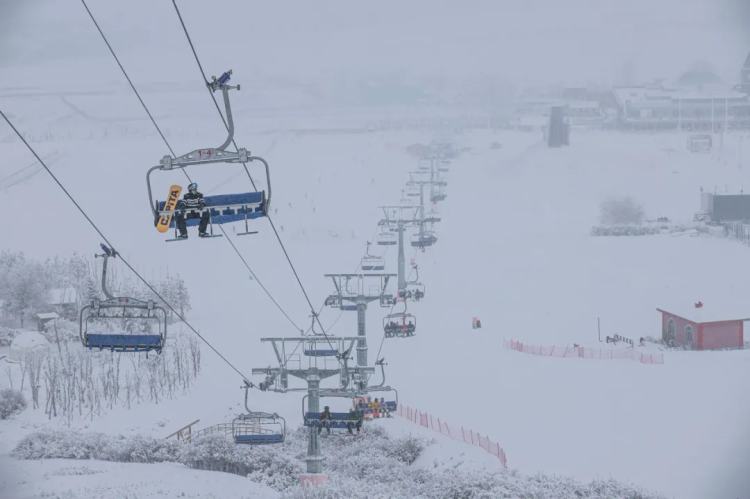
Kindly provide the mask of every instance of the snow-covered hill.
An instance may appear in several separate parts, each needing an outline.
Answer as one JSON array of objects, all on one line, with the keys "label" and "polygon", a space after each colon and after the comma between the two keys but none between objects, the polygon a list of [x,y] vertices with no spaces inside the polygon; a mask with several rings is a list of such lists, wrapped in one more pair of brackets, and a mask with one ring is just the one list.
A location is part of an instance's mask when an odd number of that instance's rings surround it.
[{"label": "snow-covered hill", "polygon": [[[389,361],[388,382],[397,387],[402,401],[491,436],[505,447],[511,467],[525,473],[546,472],[584,480],[616,478],[677,498],[747,497],[748,439],[750,352],[666,352],[664,365],[526,356],[503,348],[504,337],[537,343],[596,345],[596,318],[601,317],[603,333],[637,337],[661,335],[655,308],[667,302],[742,302],[750,288],[743,272],[750,250],[735,241],[706,236],[591,237],[600,202],[613,195],[629,195],[642,203],[649,218],[664,216],[687,223],[699,206],[699,191],[741,187],[748,173],[741,167],[741,137],[729,133],[711,155],[692,155],[684,150],[685,135],[665,133],[651,135],[575,131],[567,149],[546,150],[539,134],[505,131],[461,130],[442,134],[468,151],[451,164],[447,200],[440,205],[439,243],[427,252],[413,254],[428,292],[424,302],[408,307],[419,319],[415,338],[385,340],[380,354]],[[191,320],[206,337],[244,371],[273,363],[273,351],[259,337],[297,334],[244,270],[228,244],[218,239],[165,244],[152,227],[144,180],[145,171],[167,152],[105,53],[85,58],[12,66],[13,81],[0,79],[0,104],[114,243],[149,278],[161,277],[178,268],[192,294]],[[287,109],[259,110],[254,93],[242,90],[235,99],[237,142],[270,161],[273,178],[273,216],[301,277],[317,306],[331,290],[323,273],[354,271],[366,244],[375,234],[380,204],[397,202],[408,171],[417,166],[405,147],[434,139],[433,131],[366,131],[372,114],[382,118],[388,111]],[[97,251],[100,241],[43,171],[34,175],[28,153],[2,124],[0,177],[14,180],[0,185],[0,197],[12,216],[4,217],[1,249],[22,250],[36,258]],[[113,37],[134,80],[178,153],[222,142],[222,126],[180,39],[166,34],[158,60],[137,47],[129,51],[125,34]],[[165,435],[196,418],[206,425],[227,421],[241,410],[240,378],[205,348],[202,373],[190,393],[162,403],[114,411],[99,419],[77,421],[76,426],[109,433]],[[131,473],[145,474],[154,488],[164,473],[181,483],[162,495],[196,492],[206,473],[166,465],[49,463],[49,476],[76,474],[75,478],[55,478],[33,495],[69,487],[72,495],[97,496],[97,479],[126,484]],[[309,311],[266,221],[260,220],[258,235],[234,240],[260,278],[300,327],[307,327]],[[196,168],[193,174],[207,195],[246,187],[239,168]],[[252,406],[284,414],[292,427],[301,423],[300,396],[256,393]],[[214,74],[231,64],[238,82],[252,81],[252,60],[226,60],[221,43],[205,48]],[[21,434],[13,434],[1,447],[9,473],[37,478],[48,470],[37,463],[17,463],[5,457]],[[333,334],[350,335],[356,330],[355,315],[325,309],[321,318]],[[367,313],[371,361],[380,349],[382,311],[373,305]],[[45,421],[40,411],[27,410],[20,415],[19,433],[60,423]],[[234,475],[207,479],[227,490],[254,491]],[[84,17],[74,27],[100,44]],[[165,175],[156,188],[161,193],[180,176]],[[482,319],[482,330],[470,329],[473,315]],[[388,252],[390,270],[395,270],[395,252]]]}]

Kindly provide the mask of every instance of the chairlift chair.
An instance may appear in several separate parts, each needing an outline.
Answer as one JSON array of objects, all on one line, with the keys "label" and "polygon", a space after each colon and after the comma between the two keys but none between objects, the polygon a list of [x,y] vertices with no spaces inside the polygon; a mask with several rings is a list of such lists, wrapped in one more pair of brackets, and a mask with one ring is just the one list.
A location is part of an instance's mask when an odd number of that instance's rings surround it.
[{"label": "chairlift chair", "polygon": [[362,271],[383,271],[385,268],[385,262],[383,257],[372,255],[369,253],[371,243],[368,240],[366,250],[366,254],[362,258],[360,264]]},{"label": "chairlift chair", "polygon": [[397,234],[387,229],[385,229],[379,232],[377,240],[377,244],[383,246],[388,246],[397,245],[398,241]]},{"label": "chairlift chair", "polygon": [[412,314],[404,312],[390,314],[383,318],[383,325],[385,336],[386,338],[395,337],[409,337],[414,335],[416,331],[416,317]]},{"label": "chairlift chair", "polygon": [[243,444],[258,445],[283,443],[286,435],[286,422],[284,418],[275,413],[271,413],[251,411],[248,406],[248,395],[249,385],[245,385],[245,407],[248,412],[245,414],[241,414],[232,421],[232,435],[236,444]]},{"label": "chairlift chair", "polygon": [[425,294],[425,287],[423,283],[417,282],[408,282],[406,289],[399,291],[399,298],[406,300],[412,300],[417,302],[424,298]]},{"label": "chairlift chair", "polygon": [[[79,317],[79,335],[83,345],[90,349],[109,350],[115,352],[144,352],[155,351],[160,354],[165,344],[167,331],[167,311],[152,300],[144,300],[128,297],[115,297],[109,291],[106,284],[108,259],[118,256],[116,251],[102,244],[103,254],[94,256],[104,258],[102,272],[102,290],[106,298],[102,300],[95,297],[89,304],[82,307]],[[118,326],[112,326],[114,322],[119,322]]]},{"label": "chairlift chair", "polygon": [[316,338],[305,342],[303,352],[305,356],[316,357],[334,357],[339,355],[339,351],[331,346],[327,340],[320,338]]},{"label": "chairlift chair", "polygon": [[397,299],[393,295],[387,294],[382,294],[379,299],[379,303],[382,308],[389,308],[393,306],[397,303]]},{"label": "chairlift chair", "polygon": [[444,190],[441,186],[437,186],[432,192],[430,196],[430,201],[434,203],[437,202],[443,201],[446,199],[447,195]]},{"label": "chairlift chair", "polygon": [[411,246],[421,249],[424,249],[433,245],[437,242],[437,237],[434,231],[428,230],[422,230],[417,232],[411,236]]},{"label": "chairlift chair", "polygon": [[[213,226],[236,222],[244,222],[245,230],[236,234],[243,235],[258,233],[250,230],[249,221],[267,215],[271,198],[271,190],[269,166],[263,158],[253,156],[243,147],[234,152],[226,150],[227,146],[234,141],[234,125],[228,92],[232,89],[239,89],[240,85],[232,86],[228,84],[232,71],[225,72],[219,79],[215,78],[207,84],[212,91],[221,90],[225,107],[228,131],[228,137],[219,147],[213,148],[197,149],[181,156],[173,157],[168,155],[163,157],[160,164],[149,169],[146,176],[150,210],[153,214],[155,224],[161,217],[180,214],[184,216],[187,227],[198,225],[201,216],[208,211],[209,217],[210,237],[221,237],[213,233]],[[178,206],[173,213],[165,210],[166,201],[155,200],[152,191],[151,176],[154,171],[171,171],[185,168],[189,166],[229,164],[244,166],[251,161],[259,161],[264,165],[268,195],[262,190],[258,191],[253,187],[253,191],[204,196],[205,207],[198,209],[186,210]],[[169,227],[176,229],[176,216],[172,216]],[[179,240],[176,237],[167,241]]]}]

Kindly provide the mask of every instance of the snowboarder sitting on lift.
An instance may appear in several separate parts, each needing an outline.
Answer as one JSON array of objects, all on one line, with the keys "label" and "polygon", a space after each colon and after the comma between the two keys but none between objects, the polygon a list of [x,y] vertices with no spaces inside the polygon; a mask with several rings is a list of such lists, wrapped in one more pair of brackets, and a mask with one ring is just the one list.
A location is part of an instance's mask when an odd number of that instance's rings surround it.
[{"label": "snowboarder sitting on lift", "polygon": [[188,239],[186,219],[193,219],[198,218],[200,219],[198,232],[200,237],[208,237],[206,230],[209,222],[209,211],[207,210],[200,212],[206,205],[203,194],[198,191],[198,184],[194,182],[189,184],[188,191],[179,202],[175,213],[176,219],[176,224],[179,231],[179,239]]},{"label": "snowboarder sitting on lift", "polygon": [[320,416],[320,425],[318,428],[318,435],[322,432],[323,427],[325,427],[327,431],[327,434],[330,434],[330,425],[332,417],[330,411],[329,406],[325,406],[323,411]]}]

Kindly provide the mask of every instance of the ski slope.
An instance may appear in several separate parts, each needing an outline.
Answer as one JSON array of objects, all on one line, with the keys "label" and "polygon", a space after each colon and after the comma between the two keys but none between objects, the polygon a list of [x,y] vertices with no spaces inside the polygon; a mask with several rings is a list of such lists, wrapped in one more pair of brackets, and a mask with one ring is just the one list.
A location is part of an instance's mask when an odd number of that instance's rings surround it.
[{"label": "ski slope", "polygon": [[[597,239],[589,235],[601,201],[612,195],[630,195],[643,204],[649,218],[664,216],[688,223],[699,204],[699,190],[741,186],[748,173],[741,169],[738,136],[727,136],[719,154],[691,155],[684,150],[685,135],[573,131],[569,149],[547,150],[536,133],[469,130],[437,133],[469,151],[452,163],[446,201],[439,206],[438,244],[415,257],[428,294],[423,302],[408,307],[419,319],[416,338],[385,340],[381,353],[389,363],[388,380],[408,404],[489,435],[503,444],[511,467],[526,473],[540,471],[588,479],[605,476],[631,482],[675,498],[747,497],[748,439],[750,356],[747,352],[665,352],[665,365],[647,366],[632,362],[540,358],[503,350],[502,339],[515,338],[534,343],[596,343],[596,317],[602,318],[603,333],[635,337],[660,335],[655,308],[667,302],[740,301],[750,290],[743,272],[749,250],[735,241],[692,235]],[[146,198],[145,171],[167,152],[107,54],[12,67],[14,82],[0,79],[0,105],[12,118],[123,255],[150,279],[178,269],[190,289],[193,307],[189,320],[243,371],[273,364],[273,350],[259,342],[260,337],[297,334],[295,328],[276,310],[221,238],[165,244],[152,226]],[[332,290],[323,273],[355,271],[366,242],[375,235],[380,204],[397,202],[408,171],[417,165],[404,148],[434,139],[434,131],[368,130],[368,124],[391,111],[314,109],[248,88],[233,96],[238,143],[271,162],[273,183],[272,216],[316,308]],[[100,240],[44,172],[16,174],[33,160],[5,126],[0,127],[1,177],[14,174],[12,185],[0,187],[0,197],[12,214],[4,220],[2,249],[21,250],[36,258],[97,251]],[[169,32],[157,59],[137,45],[129,51],[126,33],[117,31],[112,42],[123,50],[124,62],[178,153],[223,142],[224,130],[177,33]],[[240,378],[204,347],[203,370],[191,393],[177,399],[111,414],[79,425],[96,431],[165,435],[198,417],[202,426],[226,421],[241,410]],[[302,329],[309,326],[309,310],[266,220],[260,220],[258,235],[234,240],[259,277]],[[220,170],[195,168],[194,176],[206,195],[248,188],[240,168],[229,166]],[[258,409],[280,412],[292,426],[301,423],[300,396],[257,393],[253,401]],[[215,74],[232,64],[237,82],[252,81],[252,60],[229,60],[216,40],[204,48]],[[356,331],[355,315],[325,309],[321,318],[332,334],[351,335]],[[368,311],[369,356],[373,361],[382,341],[381,318],[387,312],[374,306]],[[28,429],[49,424],[38,411],[22,414]],[[74,17],[71,25],[99,44],[85,18]],[[183,177],[165,174],[156,187],[157,196]],[[130,472],[107,465],[104,472],[121,478]],[[471,330],[471,316],[481,317],[483,329]],[[395,271],[395,251],[388,251],[389,271]],[[11,470],[35,465],[14,463]]]}]

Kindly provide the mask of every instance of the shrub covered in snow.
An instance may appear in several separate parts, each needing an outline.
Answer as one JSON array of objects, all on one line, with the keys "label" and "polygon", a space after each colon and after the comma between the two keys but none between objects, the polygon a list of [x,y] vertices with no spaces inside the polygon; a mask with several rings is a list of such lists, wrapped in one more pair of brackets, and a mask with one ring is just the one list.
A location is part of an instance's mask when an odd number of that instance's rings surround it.
[{"label": "shrub covered in snow", "polygon": [[638,236],[659,234],[662,231],[657,227],[651,227],[635,225],[618,225],[616,226],[594,226],[591,231],[591,235],[598,236]]},{"label": "shrub covered in snow", "polygon": [[223,471],[246,476],[257,482],[267,485],[277,490],[283,490],[297,483],[298,479],[298,474],[302,472],[302,463],[296,457],[299,451],[294,444],[288,442],[280,446],[238,446],[229,438],[221,434],[213,434],[198,438],[184,447],[180,456],[179,461],[193,468],[217,471]]},{"label": "shrub covered in snow", "polygon": [[107,461],[145,463],[169,461],[177,461],[182,446],[176,441],[152,438],[140,436],[131,437],[117,436],[110,436],[100,433],[92,433],[72,431],[46,430],[29,434],[20,441],[12,452],[13,456],[22,459],[46,459],[57,458],[80,459],[95,459]]},{"label": "shrub covered in snow", "polygon": [[643,221],[644,215],[643,208],[630,197],[623,197],[619,198],[611,198],[604,201],[600,206],[600,220],[603,225],[639,225]]},{"label": "shrub covered in snow", "polygon": [[26,406],[26,402],[21,392],[13,389],[4,389],[0,391],[0,419],[6,419],[12,415],[22,411]]},{"label": "shrub covered in snow", "polygon": [[543,475],[524,476],[512,471],[467,470],[418,467],[414,464],[429,442],[417,437],[391,437],[380,426],[368,425],[360,436],[335,433],[321,437],[321,447],[329,483],[313,488],[299,486],[299,476],[304,470],[304,457],[307,445],[307,429],[301,428],[289,434],[283,444],[268,446],[236,446],[230,438],[220,433],[210,434],[188,443],[141,437],[129,438],[90,433],[51,431],[35,433],[24,438],[12,452],[15,457],[26,459],[54,458],[95,459],[128,462],[177,461],[194,468],[235,473],[278,490],[288,499],[444,498],[450,499],[499,498],[584,498],[639,499],[653,496],[637,489],[611,480],[580,483],[567,478]]},{"label": "shrub covered in snow", "polygon": [[10,346],[14,338],[18,334],[18,330],[3,326],[0,326],[0,347],[6,346]]}]

